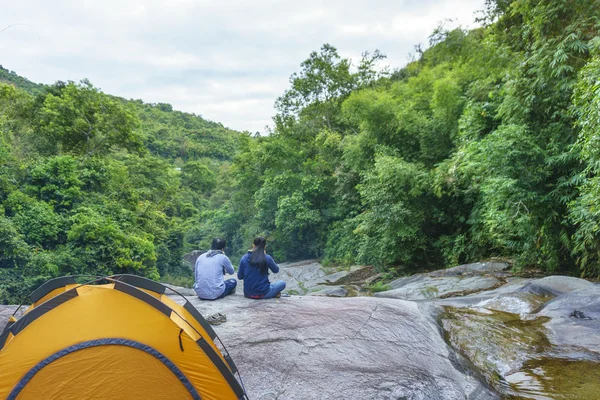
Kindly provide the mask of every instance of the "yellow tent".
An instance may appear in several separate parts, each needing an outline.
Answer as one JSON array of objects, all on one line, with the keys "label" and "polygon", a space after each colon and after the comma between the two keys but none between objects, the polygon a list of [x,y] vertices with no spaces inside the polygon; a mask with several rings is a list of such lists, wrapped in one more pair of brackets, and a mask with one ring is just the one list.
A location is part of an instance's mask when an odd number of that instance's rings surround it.
[{"label": "yellow tent", "polygon": [[165,295],[167,287],[147,279],[131,275],[115,275],[78,285],[73,277],[56,278],[45,283],[31,295],[32,305],[19,320],[12,318],[0,337],[0,399],[39,400],[68,399],[169,399],[193,399],[212,400],[247,399],[237,369],[212,328],[195,308],[186,300],[183,306]]}]

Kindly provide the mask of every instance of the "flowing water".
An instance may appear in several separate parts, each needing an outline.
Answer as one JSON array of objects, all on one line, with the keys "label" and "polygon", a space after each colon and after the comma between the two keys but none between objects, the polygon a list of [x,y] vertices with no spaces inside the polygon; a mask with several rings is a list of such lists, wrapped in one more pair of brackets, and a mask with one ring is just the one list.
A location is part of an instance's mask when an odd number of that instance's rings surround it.
[{"label": "flowing water", "polygon": [[532,319],[516,314],[479,308],[462,308],[446,307],[446,311],[441,317],[440,321],[449,344],[472,362],[490,384],[506,399],[525,399],[540,400],[571,399],[600,400],[600,354],[573,347],[553,347],[547,338],[544,324],[549,319],[544,317]]}]

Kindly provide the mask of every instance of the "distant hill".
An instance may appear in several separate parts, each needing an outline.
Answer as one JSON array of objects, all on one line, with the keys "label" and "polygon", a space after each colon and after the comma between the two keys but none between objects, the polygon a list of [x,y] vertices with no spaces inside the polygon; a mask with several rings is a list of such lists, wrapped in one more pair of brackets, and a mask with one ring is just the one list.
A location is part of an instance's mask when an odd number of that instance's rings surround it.
[{"label": "distant hill", "polygon": [[[142,122],[143,130],[145,134],[145,145],[152,154],[174,161],[178,160],[185,161],[203,158],[210,158],[220,160],[230,160],[237,151],[237,141],[239,132],[226,128],[220,123],[207,120],[198,115],[174,110],[171,104],[165,103],[145,103],[141,100],[126,99],[115,96],[110,96],[123,102],[134,105]],[[27,92],[32,95],[42,94],[49,85],[35,83],[0,65],[0,82],[8,83]]]},{"label": "distant hill", "polygon": [[16,72],[7,69],[0,65],[0,82],[8,83],[13,85],[26,91],[31,94],[36,94],[40,93],[43,89],[45,85],[41,84],[35,83],[27,79],[16,74]]},{"label": "distant hill", "polygon": [[38,84],[0,66],[0,303],[18,304],[43,281],[60,275],[132,273],[169,282],[189,281],[192,275],[187,265],[182,263],[182,256],[191,250],[209,247],[213,236],[225,236],[219,226],[209,223],[214,215],[222,217],[219,208],[229,196],[228,187],[236,182],[230,177],[230,166],[248,135],[227,128],[220,123],[207,120],[196,114],[177,111],[168,103],[147,104],[140,100],[129,100],[103,93],[86,80],[78,83],[57,81],[53,84]]}]

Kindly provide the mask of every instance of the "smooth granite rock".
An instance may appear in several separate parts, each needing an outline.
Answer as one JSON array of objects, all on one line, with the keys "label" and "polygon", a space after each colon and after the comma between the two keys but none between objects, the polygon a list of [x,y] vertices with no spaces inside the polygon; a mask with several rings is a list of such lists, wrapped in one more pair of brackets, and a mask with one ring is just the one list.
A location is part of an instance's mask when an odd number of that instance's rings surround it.
[{"label": "smooth granite rock", "polygon": [[385,297],[409,300],[424,300],[468,295],[474,293],[492,290],[504,284],[511,274],[505,271],[509,268],[509,264],[500,262],[484,262],[463,265],[441,270],[400,278],[390,283],[391,290],[373,294],[377,297]]},{"label": "smooth granite rock", "polygon": [[227,322],[215,327],[217,333],[228,349],[240,371],[250,398],[267,400],[282,399],[409,399],[414,400],[495,399],[500,398],[470,374],[461,360],[444,341],[432,313],[416,303],[396,300],[360,297],[348,298],[336,298],[305,296],[265,300],[251,300],[236,294],[214,302],[205,302],[192,297],[190,301],[205,315],[219,312],[227,314]]},{"label": "smooth granite rock", "polygon": [[467,276],[491,274],[500,274],[510,268],[509,263],[499,262],[482,262],[478,263],[466,264],[450,268],[436,271],[427,274],[430,276]]},{"label": "smooth granite rock", "polygon": [[279,264],[280,270],[279,274],[270,274],[270,281],[279,280],[284,280],[286,283],[286,288],[284,292],[299,294],[307,294],[310,288],[323,283],[323,279],[327,274],[320,263],[314,260],[292,263],[283,263]]},{"label": "smooth granite rock", "polygon": [[583,279],[566,276],[549,276],[539,279],[533,280],[523,287],[520,291],[543,295],[549,295],[556,296],[576,290],[593,288],[595,285],[592,283]]},{"label": "smooth granite rock", "polygon": [[408,278],[402,278],[391,283],[392,290],[375,293],[374,296],[409,300],[424,300],[463,294],[466,292],[475,292],[492,289],[502,283],[498,279],[490,276],[478,276],[460,277],[456,276],[442,277],[432,277],[425,275],[416,275]]},{"label": "smooth granite rock", "polygon": [[339,286],[333,286],[314,292],[312,292],[308,295],[315,296],[319,296],[340,297],[345,297],[349,294],[348,290],[343,287]]},{"label": "smooth granite rock", "polygon": [[329,284],[334,284],[339,280],[344,277],[345,277],[350,273],[347,271],[338,271],[338,272],[331,274],[328,275],[321,278],[322,282]]},{"label": "smooth granite rock", "polygon": [[572,291],[557,297],[545,305],[537,315],[552,318],[545,325],[548,330],[548,339],[556,346],[570,346],[574,348],[584,349],[600,354],[600,287],[595,285],[588,289]]},{"label": "smooth granite rock", "polygon": [[507,293],[501,294],[490,299],[484,300],[476,304],[477,307],[485,308],[489,310],[500,311],[509,313],[518,314],[523,317],[527,317],[528,315],[533,313],[545,304],[551,298],[547,296],[541,296],[525,292],[518,292],[516,293]]}]

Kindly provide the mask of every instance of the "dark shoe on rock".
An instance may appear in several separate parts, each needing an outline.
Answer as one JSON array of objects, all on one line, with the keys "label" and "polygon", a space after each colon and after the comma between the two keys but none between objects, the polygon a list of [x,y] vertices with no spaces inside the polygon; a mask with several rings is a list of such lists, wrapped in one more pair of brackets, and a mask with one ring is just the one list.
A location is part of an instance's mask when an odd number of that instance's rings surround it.
[{"label": "dark shoe on rock", "polygon": [[227,321],[226,314],[221,313],[218,313],[210,315],[206,318],[207,323],[208,322],[212,325],[219,325]]}]

